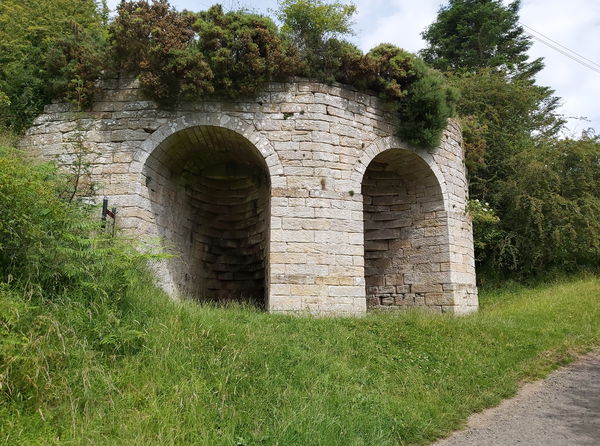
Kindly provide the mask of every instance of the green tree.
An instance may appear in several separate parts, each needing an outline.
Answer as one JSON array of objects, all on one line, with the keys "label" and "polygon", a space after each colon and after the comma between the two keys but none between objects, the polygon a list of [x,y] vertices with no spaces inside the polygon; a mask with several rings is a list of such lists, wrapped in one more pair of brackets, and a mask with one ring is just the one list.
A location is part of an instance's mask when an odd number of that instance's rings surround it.
[{"label": "green tree", "polygon": [[[62,92],[64,85],[85,84],[88,76],[95,76],[94,64],[98,68],[98,58],[91,53],[98,53],[105,39],[105,34],[100,7],[94,0],[3,0],[0,5],[0,95],[8,99],[0,109],[0,126],[9,127],[20,130],[27,126],[52,96],[57,94],[56,88]],[[57,57],[65,62],[61,67],[56,61]],[[75,94],[71,99],[78,99]]]},{"label": "green tree", "polygon": [[552,89],[536,85],[532,76],[543,67],[541,58],[529,63],[527,52],[531,42],[519,24],[518,9],[521,1],[514,1],[505,7],[500,0],[450,0],[447,6],[442,7],[435,22],[427,28],[423,34],[429,45],[422,53],[427,61],[445,71],[451,83],[461,91],[461,97],[457,104],[457,110],[462,122],[464,130],[467,165],[470,171],[471,195],[484,201],[494,200],[494,183],[508,174],[504,164],[514,155],[533,143],[533,136],[551,137],[557,134],[564,122],[556,112],[559,102]]},{"label": "green tree", "polygon": [[339,2],[327,3],[322,0],[280,0],[277,16],[283,24],[282,31],[293,43],[297,47],[304,63],[301,74],[310,77],[314,77],[330,81],[334,79],[342,64],[343,53],[348,49],[344,43],[342,37],[352,34],[352,17],[356,11],[356,6]]},{"label": "green tree", "polygon": [[511,158],[536,142],[534,136],[547,138],[556,136],[562,127],[563,121],[556,111],[559,99],[553,96],[551,89],[534,85],[526,79],[511,79],[505,72],[490,68],[484,68],[475,72],[457,73],[448,73],[449,83],[457,88],[461,94],[456,104],[462,126],[465,143],[465,153],[470,183],[471,196],[495,204],[498,182],[511,173],[507,165]]},{"label": "green tree", "polygon": [[598,265],[600,261],[598,215],[600,178],[598,171],[598,139],[587,135],[577,140],[562,140],[557,138],[565,122],[557,112],[558,100],[550,88],[536,85],[534,76],[543,66],[541,59],[530,61],[526,52],[532,43],[519,24],[518,9],[521,2],[515,1],[506,6],[499,0],[450,0],[449,4],[441,8],[437,20],[422,33],[429,45],[422,53],[430,63],[446,71],[451,83],[462,92],[457,108],[463,128],[472,202],[471,210],[474,220],[476,255],[482,276],[502,273],[524,277],[554,268],[572,269],[579,265]]},{"label": "green tree", "polygon": [[498,186],[497,202],[502,214],[502,226],[509,235],[508,243],[511,247],[503,258],[498,259],[503,265],[517,271],[522,275],[553,269],[568,271],[583,265],[600,268],[600,139],[590,134],[584,134],[578,139],[537,138],[536,143],[513,157],[507,163],[512,172],[503,179]]},{"label": "green tree", "polygon": [[521,0],[516,0],[505,6],[501,0],[450,0],[448,5],[441,8],[436,21],[421,34],[429,45],[422,52],[423,58],[434,66],[443,70],[467,70],[472,71],[486,67],[499,68],[520,76],[531,77],[543,68],[542,58],[530,62],[526,53],[531,45],[531,40],[525,33],[519,22],[518,12]]}]

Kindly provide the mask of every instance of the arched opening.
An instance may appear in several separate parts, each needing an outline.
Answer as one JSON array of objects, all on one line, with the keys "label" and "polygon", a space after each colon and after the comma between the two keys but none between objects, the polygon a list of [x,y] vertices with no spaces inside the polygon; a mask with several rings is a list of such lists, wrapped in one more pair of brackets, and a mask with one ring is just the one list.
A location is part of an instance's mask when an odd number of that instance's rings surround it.
[{"label": "arched opening", "polygon": [[364,226],[365,277],[367,304],[369,308],[400,308],[430,304],[426,301],[442,291],[442,281],[439,275],[448,259],[447,220],[441,188],[436,177],[428,165],[419,156],[407,150],[391,149],[378,154],[367,167],[362,183]]},{"label": "arched opening", "polygon": [[144,172],[155,220],[159,233],[172,257],[167,262],[169,285],[176,294],[206,300],[223,302],[230,301],[250,303],[263,307],[267,296],[270,184],[268,168],[262,156],[253,144],[237,133],[226,128],[210,126],[197,126],[182,130],[168,137],[154,150],[145,163]]}]

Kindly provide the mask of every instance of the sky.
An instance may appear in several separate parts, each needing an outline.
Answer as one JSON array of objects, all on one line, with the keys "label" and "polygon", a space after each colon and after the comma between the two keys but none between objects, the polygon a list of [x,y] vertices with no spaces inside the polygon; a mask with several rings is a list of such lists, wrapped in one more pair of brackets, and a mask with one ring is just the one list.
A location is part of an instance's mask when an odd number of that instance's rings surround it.
[{"label": "sky", "polygon": [[[568,129],[565,136],[578,137],[583,130],[594,128],[600,135],[600,0],[521,0],[520,21],[533,34],[540,33],[551,40],[575,52],[596,64],[596,70],[583,66],[534,39],[533,44],[529,51],[531,58],[544,57],[545,69],[537,75],[537,83],[555,89],[555,94],[562,99],[559,111],[568,121]],[[439,8],[448,3],[443,0],[354,0],[358,12],[354,18],[355,35],[350,39],[365,52],[380,43],[391,43],[415,53],[426,45],[420,34],[428,25],[435,21]],[[245,8],[269,15],[269,9],[277,9],[277,0],[223,0],[219,1],[203,0],[169,0],[175,8],[196,11],[205,9],[214,3],[220,3],[227,9]],[[108,0],[109,6],[114,9],[120,0]],[[510,0],[502,0],[507,5]]]}]

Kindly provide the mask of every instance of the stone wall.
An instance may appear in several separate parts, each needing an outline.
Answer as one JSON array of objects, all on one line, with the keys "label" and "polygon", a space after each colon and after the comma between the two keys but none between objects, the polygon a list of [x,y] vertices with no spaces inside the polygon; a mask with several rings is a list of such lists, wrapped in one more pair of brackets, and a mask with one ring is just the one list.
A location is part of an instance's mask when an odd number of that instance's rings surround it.
[{"label": "stone wall", "polygon": [[438,148],[431,150],[412,148],[394,136],[396,123],[375,97],[339,85],[329,86],[300,79],[292,83],[267,85],[257,98],[233,102],[213,99],[179,106],[177,110],[161,110],[152,102],[142,100],[135,80],[117,79],[105,81],[90,113],[73,114],[65,104],[49,105],[24,138],[22,145],[69,166],[78,155],[77,139],[83,142],[90,165],[89,181],[98,186],[98,196],[106,196],[119,210],[118,222],[122,230],[147,240],[157,239],[174,257],[156,266],[158,281],[170,294],[204,299],[240,299],[262,304],[271,312],[293,312],[362,314],[368,304],[380,308],[429,307],[434,310],[464,313],[477,309],[471,223],[466,211],[467,191],[460,128],[451,121]]}]

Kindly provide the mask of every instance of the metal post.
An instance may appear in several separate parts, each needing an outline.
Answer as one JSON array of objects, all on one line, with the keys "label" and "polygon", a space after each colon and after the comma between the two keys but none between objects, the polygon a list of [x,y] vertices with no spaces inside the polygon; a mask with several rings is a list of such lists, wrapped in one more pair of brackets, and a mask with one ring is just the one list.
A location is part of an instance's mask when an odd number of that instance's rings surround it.
[{"label": "metal post", "polygon": [[113,207],[112,210],[112,217],[113,221],[112,226],[112,234],[113,238],[115,236],[116,228],[116,212],[117,212],[115,207]]},{"label": "metal post", "polygon": [[107,198],[103,198],[102,212],[101,217],[102,221],[102,225],[101,225],[103,229],[106,227],[106,221],[108,210],[108,200]]}]

